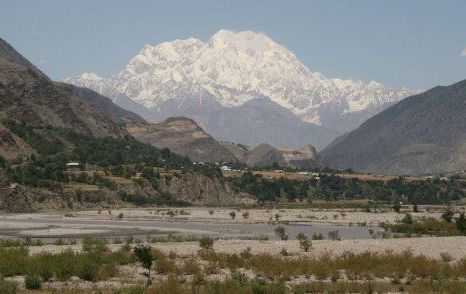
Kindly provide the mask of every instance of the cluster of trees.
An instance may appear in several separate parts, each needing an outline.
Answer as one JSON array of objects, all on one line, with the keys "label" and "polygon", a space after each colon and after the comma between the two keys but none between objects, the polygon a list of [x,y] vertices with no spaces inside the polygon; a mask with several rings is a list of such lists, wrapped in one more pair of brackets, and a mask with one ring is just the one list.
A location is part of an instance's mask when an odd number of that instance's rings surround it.
[{"label": "cluster of trees", "polygon": [[191,205],[189,202],[179,199],[175,198],[174,196],[169,193],[161,193],[158,195],[150,195],[130,194],[124,193],[119,193],[120,198],[122,201],[132,203],[139,206],[150,205],[164,206],[183,207]]},{"label": "cluster of trees", "polygon": [[247,172],[240,177],[229,179],[241,190],[249,193],[255,196],[261,201],[275,201],[285,197],[289,200],[300,199],[318,199],[329,200],[352,199],[370,199],[386,201],[403,201],[415,204],[432,204],[447,203],[462,198],[464,195],[462,182],[452,180],[448,181],[433,180],[431,181],[408,181],[402,177],[388,181],[378,180],[363,180],[356,178],[346,178],[334,175],[328,175],[322,174],[318,180],[313,178],[308,180],[296,180],[284,178],[276,179],[267,179],[260,175]]},{"label": "cluster of trees", "polygon": [[[34,127],[23,122],[18,123],[14,121],[5,121],[4,123],[9,129],[11,131],[20,137],[28,143],[38,154],[43,155],[47,155],[54,154],[58,152],[63,151],[65,147],[63,143],[59,140],[53,136],[54,130],[52,126],[44,127],[40,126]],[[50,139],[46,139],[47,136]]]},{"label": "cluster of trees", "polygon": [[129,136],[114,138],[116,137],[105,137],[99,138],[89,135],[81,134],[68,130],[58,130],[64,137],[75,146],[71,153],[73,157],[69,159],[85,163],[105,167],[135,164],[172,168],[179,168],[193,165],[188,157],[183,157],[170,152],[167,148],[161,150],[150,145],[142,143]]},{"label": "cluster of trees", "polygon": [[[35,131],[46,131],[52,133],[57,138],[64,141],[67,148],[50,149],[45,152],[38,150],[38,155],[32,155],[26,158],[20,157],[9,163],[6,169],[10,180],[28,186],[50,188],[51,182],[55,182],[55,187],[59,183],[76,182],[97,184],[111,188],[112,183],[96,173],[92,176],[82,173],[77,176],[67,172],[66,163],[71,162],[79,162],[81,166],[91,165],[103,168],[106,173],[129,178],[135,176],[139,171],[156,188],[159,175],[154,171],[154,167],[172,169],[186,169],[209,176],[222,176],[218,166],[204,165],[193,165],[189,158],[180,156],[171,152],[167,148],[159,149],[147,144],[141,143],[130,136],[120,137],[95,137],[91,135],[78,133],[68,129],[50,128],[36,128],[28,125],[9,122],[10,126],[15,133],[29,142],[39,138]],[[4,159],[0,157],[0,166],[6,165]],[[42,137],[39,141],[43,142],[48,141]]]},{"label": "cluster of trees", "polygon": [[8,169],[8,175],[11,181],[19,183],[27,186],[44,188],[53,190],[57,190],[61,189],[61,183],[68,183],[72,182],[95,185],[113,190],[115,186],[113,182],[105,177],[95,172],[90,175],[86,172],[82,172],[78,174],[67,173],[62,169],[60,169],[56,166],[51,165],[31,164],[27,163],[23,165],[17,165]]},{"label": "cluster of trees", "polygon": [[464,212],[458,212],[458,217],[454,217],[456,213],[452,211],[450,207],[442,214],[442,218],[438,219],[430,217],[423,217],[419,219],[415,219],[408,212],[400,222],[392,224],[382,224],[382,227],[391,232],[396,233],[403,234],[406,236],[418,235],[443,236],[451,236],[466,235],[466,218]]}]

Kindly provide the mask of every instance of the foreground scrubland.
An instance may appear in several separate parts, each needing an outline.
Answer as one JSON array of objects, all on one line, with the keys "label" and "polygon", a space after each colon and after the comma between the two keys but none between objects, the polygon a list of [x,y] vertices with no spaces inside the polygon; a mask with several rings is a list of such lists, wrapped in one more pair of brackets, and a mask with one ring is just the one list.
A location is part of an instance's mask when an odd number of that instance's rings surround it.
[{"label": "foreground scrubland", "polygon": [[406,292],[413,293],[463,293],[466,289],[466,254],[465,237],[418,238],[379,240],[353,240],[337,241],[325,240],[309,241],[310,246],[306,248],[301,240],[275,241],[243,240],[216,240],[205,237],[195,240],[180,240],[173,242],[155,238],[149,242],[128,238],[107,244],[105,239],[86,238],[76,244],[29,246],[23,242],[2,242],[0,249],[0,284],[0,293],[17,293],[25,291],[40,291],[44,293],[144,293],[148,272],[135,254],[135,248],[148,248],[151,262],[150,284],[146,293],[367,293]]}]

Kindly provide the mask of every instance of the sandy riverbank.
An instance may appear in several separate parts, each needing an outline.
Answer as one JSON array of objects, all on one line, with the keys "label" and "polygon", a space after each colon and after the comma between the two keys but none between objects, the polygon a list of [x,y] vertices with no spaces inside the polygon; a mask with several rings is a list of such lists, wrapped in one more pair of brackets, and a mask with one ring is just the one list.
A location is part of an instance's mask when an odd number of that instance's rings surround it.
[{"label": "sandy riverbank", "polygon": [[[299,248],[299,244],[296,240],[280,241],[235,240],[220,240],[215,242],[214,247],[215,251],[226,253],[239,253],[249,247],[252,253],[263,253],[278,254],[284,248],[289,252],[294,254],[314,256],[329,253],[335,255],[339,255],[345,252],[360,253],[366,252],[383,253],[390,251],[397,253],[405,251],[410,251],[415,255],[423,255],[440,260],[440,254],[447,253],[457,260],[466,257],[466,237],[424,237],[418,238],[378,239],[333,241],[327,240],[318,240],[312,242],[312,249],[307,254]],[[170,242],[166,243],[155,243],[150,245],[159,249],[166,253],[174,252],[181,256],[196,254],[200,248],[198,242]],[[75,245],[55,245],[31,246],[29,251],[33,254],[44,252],[56,253],[71,249],[78,252],[81,251],[81,246],[77,244]],[[118,250],[123,245],[115,244],[109,244],[110,250]]]},{"label": "sandy riverbank", "polygon": [[[385,210],[380,210],[377,212],[368,212],[352,209],[333,209],[329,210],[323,209],[245,209],[209,208],[192,207],[190,208],[175,208],[171,209],[151,208],[134,208],[128,209],[112,210],[110,215],[108,211],[84,211],[74,214],[80,219],[87,219],[100,220],[115,219],[122,213],[124,220],[148,220],[152,219],[163,220],[181,220],[185,221],[222,222],[255,223],[264,223],[278,220],[282,222],[321,222],[335,224],[353,225],[362,224],[373,226],[382,223],[392,223],[400,220],[404,217],[404,213],[398,213]],[[424,210],[419,213],[412,213],[414,218],[429,217],[440,218],[441,212],[436,211],[431,212]],[[233,220],[230,214],[234,210],[235,216]]]}]

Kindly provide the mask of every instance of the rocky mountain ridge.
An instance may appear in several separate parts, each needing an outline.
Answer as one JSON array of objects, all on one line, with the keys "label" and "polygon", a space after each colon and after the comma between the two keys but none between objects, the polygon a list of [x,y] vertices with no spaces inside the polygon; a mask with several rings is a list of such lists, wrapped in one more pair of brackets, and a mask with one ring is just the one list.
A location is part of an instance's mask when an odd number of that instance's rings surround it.
[{"label": "rocky mountain ridge", "polygon": [[[418,92],[418,90],[403,88],[398,89],[386,87],[375,81],[368,82],[339,79],[329,79],[320,73],[309,70],[293,53],[263,34],[250,31],[238,32],[221,30],[205,42],[193,38],[162,43],[154,46],[146,44],[142,50],[114,77],[107,79],[94,74],[86,74],[66,79],[65,82],[87,87],[116,99],[123,96],[141,104],[150,111],[166,117],[176,115],[189,117],[189,113],[170,113],[164,105],[169,104],[171,109],[176,108],[186,103],[187,98],[198,105],[199,109],[210,106],[212,101],[217,102],[221,108],[235,108],[257,98],[265,97],[292,113],[304,122],[315,124],[315,128],[321,126],[334,132],[333,137],[355,128],[367,118],[403,98]],[[319,140],[311,136],[305,144],[319,145]],[[202,127],[212,133],[216,133],[214,128],[199,121]],[[163,120],[155,118],[151,121],[156,122]],[[270,140],[266,140],[275,145],[280,145]],[[257,131],[251,137],[261,132]]]},{"label": "rocky mountain ridge", "polygon": [[371,118],[364,123],[357,129],[339,138],[325,149],[322,153],[325,162],[332,167],[340,169],[350,168],[357,171],[387,174],[427,174],[451,171],[461,171],[466,169],[466,113],[464,109],[466,102],[466,79],[453,85],[436,87],[420,94],[409,97]]}]

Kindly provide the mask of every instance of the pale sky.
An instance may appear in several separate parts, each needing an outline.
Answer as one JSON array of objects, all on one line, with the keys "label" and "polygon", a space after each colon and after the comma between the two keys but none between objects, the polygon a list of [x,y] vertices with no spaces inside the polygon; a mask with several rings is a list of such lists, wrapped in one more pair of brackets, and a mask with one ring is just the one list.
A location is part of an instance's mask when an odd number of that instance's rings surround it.
[{"label": "pale sky", "polygon": [[0,37],[5,39],[52,78],[58,80],[85,72],[94,72],[106,76],[115,75],[146,43],[153,44],[176,39],[194,37],[205,41],[218,30],[223,28],[236,31],[251,30],[264,33],[293,52],[313,71],[318,71],[331,78],[337,77],[379,81],[389,86],[428,88],[441,84],[446,85],[466,78],[466,1],[407,0],[365,1],[290,1],[263,0],[259,1],[229,0],[166,1],[56,0],[0,0]]}]

